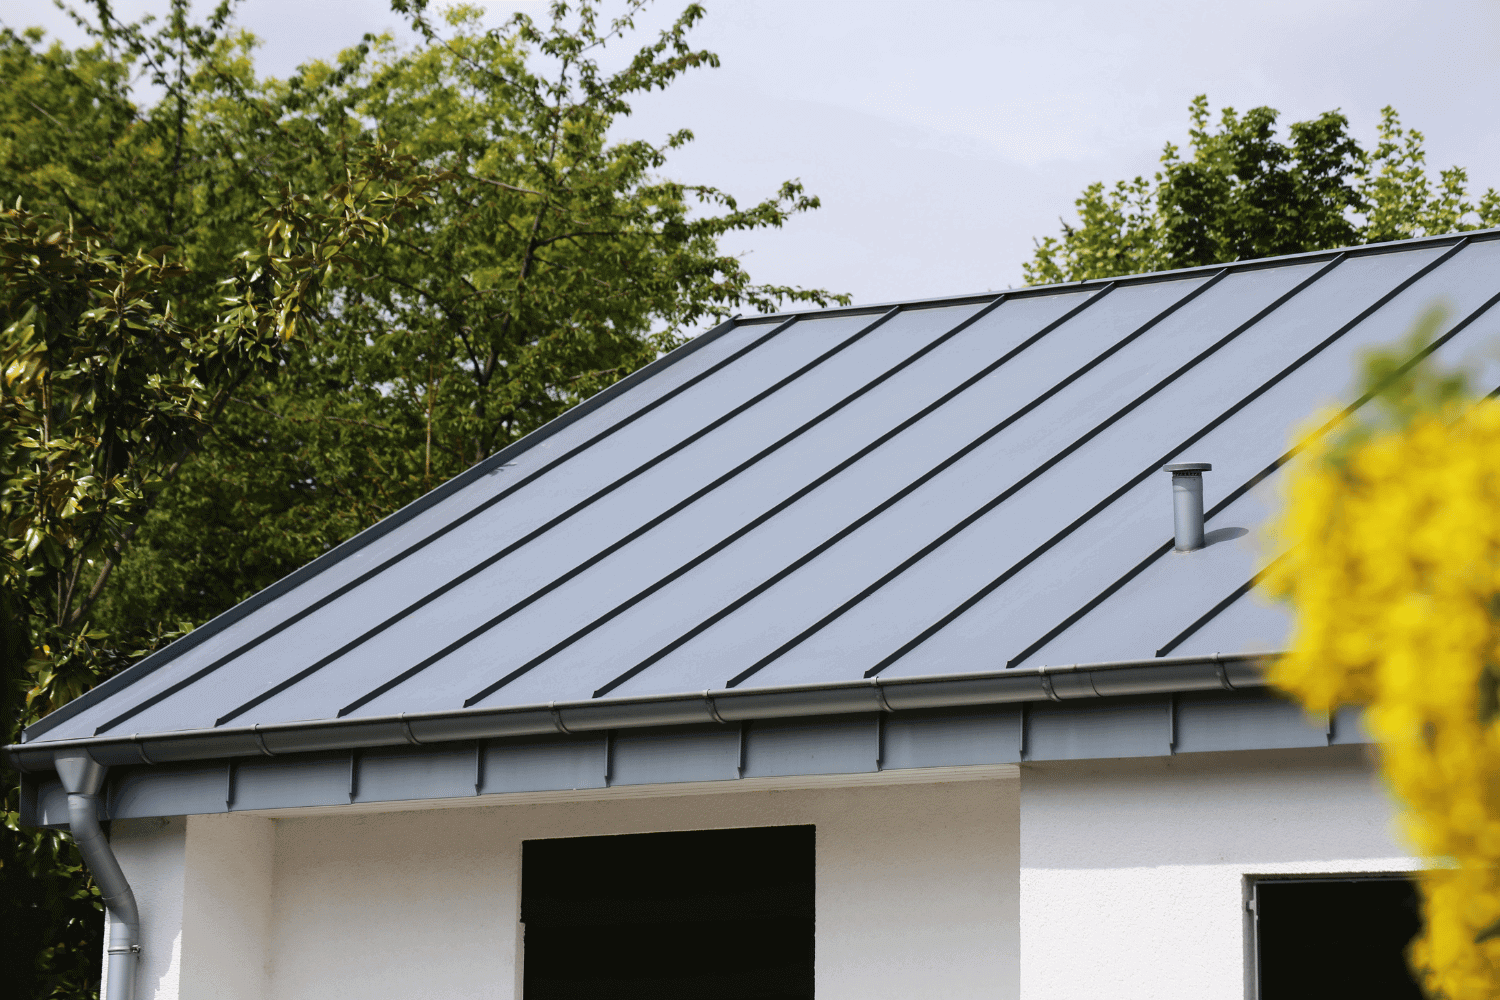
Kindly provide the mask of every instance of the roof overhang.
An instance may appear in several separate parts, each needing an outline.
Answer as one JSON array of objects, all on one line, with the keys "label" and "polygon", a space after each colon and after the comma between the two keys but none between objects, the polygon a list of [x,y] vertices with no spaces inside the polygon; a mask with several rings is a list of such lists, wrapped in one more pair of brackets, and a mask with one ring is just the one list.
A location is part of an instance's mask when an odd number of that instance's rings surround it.
[{"label": "roof overhang", "polygon": [[896,713],[913,710],[1260,688],[1266,685],[1263,666],[1273,655],[1213,655],[1066,665],[920,677],[883,677],[828,684],[715,690],[677,694],[340,719],[21,743],[4,747],[9,763],[23,772],[53,771],[56,754],[81,750],[104,766],[166,763],[545,735],[864,713]]}]

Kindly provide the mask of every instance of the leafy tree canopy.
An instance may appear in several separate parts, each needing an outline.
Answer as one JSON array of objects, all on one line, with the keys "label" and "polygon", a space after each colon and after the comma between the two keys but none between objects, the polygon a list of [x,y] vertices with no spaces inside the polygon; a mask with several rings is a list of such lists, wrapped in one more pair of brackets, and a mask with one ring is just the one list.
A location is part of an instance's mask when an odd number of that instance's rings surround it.
[{"label": "leafy tree canopy", "polygon": [[[655,141],[612,141],[611,130],[641,93],[671,85],[692,70],[718,64],[715,55],[689,46],[688,32],[704,13],[696,5],[612,72],[599,64],[605,51],[629,34],[639,1],[608,22],[591,6],[556,5],[545,25],[523,15],[487,31],[473,9],[458,8],[435,18],[420,4],[402,5],[414,28],[406,39],[371,38],[333,63],[310,63],[286,81],[255,78],[241,37],[210,46],[185,109],[207,189],[244,192],[279,176],[316,190],[357,140],[393,142],[448,178],[439,198],[331,286],[311,319],[315,333],[277,374],[237,393],[209,448],[148,526],[105,611],[112,628],[146,628],[159,619],[203,621],[681,342],[693,332],[738,310],[770,310],[786,302],[827,303],[844,300],[822,292],[754,284],[738,259],[719,250],[721,236],[779,225],[819,204],[794,181],[749,206],[713,187],[667,180],[668,156],[693,138],[685,129]],[[218,194],[197,199],[212,233],[236,223],[216,220]],[[243,176],[224,177],[227,147]],[[205,258],[230,240],[204,237]]]},{"label": "leafy tree canopy", "polygon": [[[757,284],[719,242],[731,233],[781,225],[819,204],[793,180],[753,204],[710,186],[671,180],[669,157],[693,138],[685,129],[648,142],[612,138],[636,98],[719,62],[688,39],[703,10],[692,4],[667,29],[606,63],[606,52],[627,43],[644,0],[623,0],[608,19],[594,2],[553,4],[544,19],[521,15],[488,30],[473,7],[432,14],[421,0],[396,0],[411,28],[305,64],[285,80],[257,73],[254,38],[235,28],[229,0],[196,21],[186,0],[168,0],[160,18],[125,24],[100,0],[78,18],[92,42],[72,49],[31,30],[0,29],[0,204],[12,206],[0,221],[0,640],[6,736],[189,627],[204,621],[734,311],[844,301],[826,292]],[[0,842],[0,962],[24,995],[88,996],[98,956],[96,903],[64,839],[19,829],[11,775]]]},{"label": "leafy tree canopy", "polygon": [[1260,106],[1242,115],[1225,107],[1215,127],[1206,96],[1198,96],[1190,106],[1189,154],[1168,142],[1153,176],[1089,185],[1075,202],[1078,222],[1063,222],[1061,235],[1041,238],[1023,272],[1031,284],[1092,279],[1417,237],[1500,225],[1500,196],[1491,188],[1476,202],[1469,200],[1467,171],[1457,166],[1441,171],[1436,181],[1428,175],[1422,133],[1402,126],[1395,108],[1383,108],[1375,150],[1367,151],[1349,134],[1347,117],[1335,110],[1289,125],[1285,141],[1277,135],[1278,111]]}]

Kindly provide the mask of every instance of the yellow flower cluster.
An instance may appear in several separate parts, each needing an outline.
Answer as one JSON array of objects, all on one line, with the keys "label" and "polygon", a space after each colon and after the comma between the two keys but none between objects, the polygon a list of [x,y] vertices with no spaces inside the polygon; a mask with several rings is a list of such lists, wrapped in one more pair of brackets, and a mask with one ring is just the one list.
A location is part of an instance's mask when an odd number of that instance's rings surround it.
[{"label": "yellow flower cluster", "polygon": [[1424,973],[1428,994],[1453,1000],[1488,1000],[1500,995],[1500,727],[1497,723],[1497,679],[1500,668],[1500,401],[1486,400],[1459,410],[1447,406],[1357,440],[1332,443],[1322,434],[1310,435],[1289,476],[1287,503],[1273,534],[1274,546],[1287,554],[1267,568],[1264,586],[1293,605],[1296,623],[1291,652],[1271,667],[1271,680],[1317,712],[1345,704],[1366,706],[1366,724],[1381,746],[1381,769],[1402,806],[1405,831],[1432,868],[1422,879],[1426,928],[1411,950],[1413,966]]}]

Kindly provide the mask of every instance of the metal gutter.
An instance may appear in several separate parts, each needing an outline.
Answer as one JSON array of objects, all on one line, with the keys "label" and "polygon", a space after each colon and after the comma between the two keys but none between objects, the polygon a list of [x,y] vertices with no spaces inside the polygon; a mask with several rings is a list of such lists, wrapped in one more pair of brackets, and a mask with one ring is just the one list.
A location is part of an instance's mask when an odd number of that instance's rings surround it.
[{"label": "metal gutter", "polygon": [[23,772],[53,771],[56,755],[81,751],[103,766],[174,762],[554,734],[679,725],[724,724],[754,720],[1191,692],[1265,687],[1262,663],[1278,654],[1217,655],[1118,661],[943,675],[870,679],[826,684],[716,690],[668,695],[561,702],[499,708],[477,708],[359,718],[307,720],[297,722],[12,744],[3,748],[10,764]]}]

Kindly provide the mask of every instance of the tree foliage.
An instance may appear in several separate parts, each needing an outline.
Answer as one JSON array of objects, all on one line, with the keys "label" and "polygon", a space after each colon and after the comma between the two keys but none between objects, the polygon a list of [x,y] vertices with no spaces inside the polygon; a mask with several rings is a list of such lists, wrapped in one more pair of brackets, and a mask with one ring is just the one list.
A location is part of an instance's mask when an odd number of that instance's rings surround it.
[{"label": "tree foliage", "polygon": [[1490,188],[1476,203],[1469,200],[1467,171],[1457,167],[1441,171],[1436,181],[1428,177],[1422,132],[1404,128],[1394,108],[1383,108],[1376,148],[1368,152],[1349,134],[1347,117],[1335,110],[1289,126],[1285,142],[1277,134],[1278,111],[1260,106],[1242,115],[1225,107],[1215,128],[1206,97],[1198,96],[1190,106],[1189,154],[1169,142],[1162,153],[1160,169],[1150,178],[1089,185],[1075,203],[1079,221],[1062,223],[1062,235],[1038,239],[1032,260],[1023,267],[1029,284],[1073,281],[1281,255],[1500,225],[1500,195]]},{"label": "tree foliage", "polygon": [[1500,498],[1500,400],[1471,398],[1463,371],[1443,371],[1427,361],[1413,364],[1426,339],[1420,332],[1410,344],[1372,358],[1365,380],[1376,404],[1371,414],[1335,431],[1331,413],[1314,418],[1288,486],[1284,510],[1271,539],[1274,551],[1286,553],[1269,565],[1264,586],[1296,611],[1292,649],[1272,667],[1271,680],[1319,713],[1346,704],[1364,706],[1366,724],[1379,741],[1381,769],[1402,806],[1403,825],[1415,848],[1432,862],[1420,878],[1426,920],[1409,956],[1429,995],[1450,1000],[1477,1000],[1500,994],[1500,753],[1500,529],[1494,514]]},{"label": "tree foliage", "polygon": [[[248,595],[733,311],[844,300],[820,291],[758,285],[718,243],[732,232],[779,226],[818,203],[794,181],[746,206],[724,191],[667,178],[668,156],[693,138],[683,130],[653,142],[613,138],[633,99],[718,60],[687,40],[703,11],[695,5],[624,60],[605,58],[630,32],[643,0],[626,0],[610,20],[593,3],[555,4],[541,21],[522,15],[489,30],[472,8],[431,15],[422,2],[398,2],[412,29],[401,37],[375,37],[279,80],[256,73],[253,37],[236,29],[229,1],[194,21],[186,0],[168,0],[161,19],[124,24],[99,0],[83,23],[93,43],[70,49],[31,31],[0,30],[0,198],[13,207],[0,220],[0,614],[7,734]],[[25,996],[88,996],[98,975],[98,904],[65,837],[19,830],[13,776],[6,779],[6,829],[0,837],[4,956],[8,984]]]},{"label": "tree foliage", "polygon": [[666,179],[669,155],[693,138],[683,130],[655,142],[612,139],[636,96],[668,86],[718,58],[689,44],[689,31],[704,13],[696,5],[613,70],[601,65],[608,49],[630,33],[638,1],[607,22],[592,5],[554,7],[546,24],[522,15],[488,31],[473,10],[456,9],[434,19],[420,3],[405,7],[414,27],[408,39],[371,38],[333,64],[311,63],[285,81],[257,79],[239,65],[195,78],[215,87],[232,78],[239,97],[201,98],[217,136],[228,134],[281,173],[313,186],[351,141],[393,142],[448,178],[441,195],[335,285],[316,316],[316,335],[275,374],[237,393],[216,432],[218,447],[185,472],[187,488],[165,499],[125,572],[129,581],[105,609],[113,628],[142,628],[159,618],[201,620],[261,587],[676,345],[690,333],[739,309],[768,310],[787,302],[844,301],[819,291],[757,285],[719,242],[730,233],[780,225],[819,204],[794,182],[749,206],[718,189]]},{"label": "tree foliage", "polygon": [[[283,362],[304,308],[358,242],[381,239],[406,207],[423,199],[436,178],[419,173],[414,162],[380,149],[320,201],[288,193],[266,211],[262,240],[235,258],[235,267],[220,285],[216,320],[196,327],[180,318],[163,288],[188,270],[165,246],[127,256],[109,247],[97,232],[16,207],[0,214],[0,612],[6,731],[51,711],[176,633],[162,622],[149,631],[115,635],[90,623],[115,568],[155,502],[191,459],[239,386]],[[34,972],[68,994],[86,990],[98,947],[88,948],[98,929],[87,924],[97,903],[68,844],[56,834],[20,830],[13,781],[6,779],[5,837],[0,842],[0,865],[7,888],[6,946],[33,949],[7,956],[14,983],[25,987]]]}]

